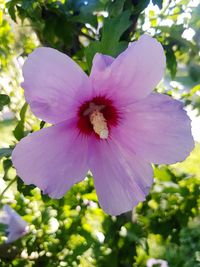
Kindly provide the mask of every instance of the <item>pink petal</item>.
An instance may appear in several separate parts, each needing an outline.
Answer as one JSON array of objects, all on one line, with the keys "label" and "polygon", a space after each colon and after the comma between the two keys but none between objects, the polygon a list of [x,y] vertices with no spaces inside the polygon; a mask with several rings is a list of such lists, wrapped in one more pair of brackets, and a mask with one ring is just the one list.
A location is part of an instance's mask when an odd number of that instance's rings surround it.
[{"label": "pink petal", "polygon": [[88,147],[86,139],[82,139],[74,128],[73,124],[68,122],[64,122],[35,132],[21,140],[14,150],[12,156],[12,160],[15,167],[16,167],[17,173],[23,180],[27,184],[33,184],[39,187],[46,194],[47,194],[53,198],[61,198],[71,186],[76,183],[85,178],[85,176],[88,170],[87,159],[87,153]]},{"label": "pink petal", "polygon": [[124,142],[126,142],[130,149],[149,162],[161,164],[161,163],[170,164],[174,163],[178,161],[183,161],[190,153],[194,146],[194,141],[191,132],[191,125],[190,120],[183,108],[183,104],[179,101],[174,100],[168,96],[159,94],[152,94],[144,99],[132,105],[127,108],[127,115],[123,122],[123,127],[120,127],[118,133],[118,138],[123,138]]},{"label": "pink petal", "polygon": [[121,105],[131,103],[136,100],[143,98],[152,92],[155,87],[162,78],[164,74],[165,64],[165,58],[164,51],[160,43],[155,39],[147,35],[143,35],[138,41],[134,42],[122,53],[117,57],[114,61],[107,57],[105,57],[103,65],[103,55],[98,55],[94,58],[92,71],[90,78],[95,89],[96,93],[106,94],[109,97],[120,99]]},{"label": "pink petal", "polygon": [[110,79],[111,77],[111,69],[112,71],[111,65],[115,59],[112,57],[98,53],[94,56],[93,63],[90,75],[90,79],[91,81],[94,94],[99,95],[108,95],[109,90],[111,86],[112,82]]},{"label": "pink petal", "polygon": [[51,123],[57,123],[68,119],[75,116],[74,111],[74,105],[79,105],[79,99],[83,100],[83,95],[87,94],[91,88],[90,86],[88,77],[76,63],[66,55],[51,48],[37,48],[34,52],[29,55],[23,67],[24,82],[22,85],[25,91],[25,96],[28,103],[29,103],[34,114],[40,118]]},{"label": "pink petal", "polygon": [[144,161],[124,149],[114,140],[110,141],[102,141],[98,143],[96,142],[90,144],[90,168],[93,174],[95,185],[100,205],[108,214],[117,215],[129,211],[141,201],[144,201],[153,181],[153,175],[151,166]]},{"label": "pink petal", "polygon": [[[91,74],[90,74],[92,79],[94,79],[94,84],[97,81],[101,82],[102,80],[101,74],[102,75],[106,75],[106,71],[109,71],[109,68],[111,64],[112,64],[115,59],[113,57],[106,55],[102,55],[104,54],[96,53],[93,60],[93,65],[92,67]],[[103,80],[106,80],[107,77],[104,77]],[[95,87],[95,84],[94,85]]]}]

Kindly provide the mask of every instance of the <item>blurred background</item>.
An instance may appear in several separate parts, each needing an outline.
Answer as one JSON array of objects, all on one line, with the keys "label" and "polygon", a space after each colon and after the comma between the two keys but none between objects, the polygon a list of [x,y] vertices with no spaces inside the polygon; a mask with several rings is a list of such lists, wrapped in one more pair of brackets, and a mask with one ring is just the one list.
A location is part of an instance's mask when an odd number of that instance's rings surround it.
[{"label": "blurred background", "polygon": [[[0,186],[0,208],[6,203],[12,206],[30,225],[30,233],[10,245],[5,244],[5,226],[0,224],[0,267],[18,266],[59,267],[69,266],[92,267],[149,267],[153,266],[186,267],[200,267],[200,142],[200,89],[200,0],[99,0],[38,0],[14,0],[0,1]],[[162,43],[166,53],[167,65],[165,78],[155,90],[167,94],[182,101],[192,121],[192,130],[197,145],[191,154],[184,162],[169,166],[162,165],[154,166],[155,183],[145,202],[138,205],[132,212],[115,217],[105,214],[99,206],[91,175],[82,182],[76,185],[61,200],[53,200],[41,194],[40,190],[32,186],[26,186],[16,174],[10,158],[12,150],[16,143],[30,132],[38,130],[45,124],[34,117],[25,101],[21,85],[22,79],[21,68],[28,54],[39,46],[48,46],[58,49],[71,57],[89,74],[93,56],[97,52],[116,56],[126,48],[129,42],[136,40],[142,33],[148,33]],[[149,259],[164,259],[167,263],[150,265]]]}]

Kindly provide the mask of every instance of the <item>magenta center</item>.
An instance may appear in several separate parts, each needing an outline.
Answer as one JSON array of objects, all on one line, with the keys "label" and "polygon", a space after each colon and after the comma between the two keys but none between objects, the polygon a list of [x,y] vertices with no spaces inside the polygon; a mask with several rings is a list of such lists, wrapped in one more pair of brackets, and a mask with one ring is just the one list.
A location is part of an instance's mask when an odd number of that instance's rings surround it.
[{"label": "magenta center", "polygon": [[119,121],[119,114],[116,108],[111,100],[103,96],[97,96],[99,97],[95,97],[89,101],[87,101],[81,105],[78,111],[78,122],[77,126],[81,133],[86,135],[95,134],[98,138],[102,138],[100,137],[100,133],[102,130],[102,136],[105,135],[106,137],[106,132],[107,130],[109,136],[110,128],[117,125]]}]

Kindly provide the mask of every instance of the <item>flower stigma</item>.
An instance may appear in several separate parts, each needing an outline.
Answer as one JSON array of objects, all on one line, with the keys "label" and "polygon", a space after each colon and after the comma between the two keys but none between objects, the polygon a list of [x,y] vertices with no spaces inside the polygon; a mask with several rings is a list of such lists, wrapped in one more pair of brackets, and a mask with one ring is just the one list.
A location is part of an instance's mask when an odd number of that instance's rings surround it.
[{"label": "flower stigma", "polygon": [[107,139],[109,134],[109,133],[106,120],[103,115],[99,110],[95,110],[91,113],[90,117],[90,121],[93,126],[93,128],[94,132],[98,134],[99,135],[101,139]]},{"label": "flower stigma", "polygon": [[105,120],[103,113],[100,111],[105,108],[105,105],[97,105],[92,102],[88,104],[90,105],[89,106],[88,109],[85,110],[83,114],[85,116],[89,116],[90,121],[93,127],[94,132],[99,135],[100,138],[103,139],[107,139],[109,134],[109,132],[106,119]]},{"label": "flower stigma", "polygon": [[98,96],[96,97],[95,97],[89,101],[84,102],[81,106],[78,111],[78,121],[77,126],[81,133],[88,135],[93,133],[100,139],[106,139],[108,138],[110,133],[111,127],[115,126],[118,124],[119,116],[117,110],[114,106],[111,100],[103,96]]}]

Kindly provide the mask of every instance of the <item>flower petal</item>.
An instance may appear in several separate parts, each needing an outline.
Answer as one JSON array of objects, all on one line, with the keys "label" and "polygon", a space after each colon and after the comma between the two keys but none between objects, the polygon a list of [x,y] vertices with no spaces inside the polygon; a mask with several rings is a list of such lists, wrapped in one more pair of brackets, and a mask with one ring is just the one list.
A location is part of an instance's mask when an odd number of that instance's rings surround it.
[{"label": "flower petal", "polygon": [[11,228],[16,229],[14,230],[21,232],[19,231],[24,231],[24,230],[28,225],[16,211],[9,206],[5,204],[3,209],[6,214],[7,218],[8,218],[8,222],[6,222],[10,225],[13,224],[13,227]]},{"label": "flower petal", "polygon": [[53,198],[61,198],[71,186],[84,178],[88,170],[87,159],[87,151],[88,147],[86,139],[81,138],[71,122],[63,122],[61,123],[38,131],[22,139],[13,151],[12,158],[13,163],[16,168],[18,174],[26,184],[34,184],[40,188],[46,194],[47,194]]},{"label": "flower petal", "polygon": [[111,66],[114,60],[116,60],[112,57],[107,55],[99,54],[101,53],[96,53],[93,60],[93,63],[90,75],[90,78],[93,90],[93,93],[97,95],[107,95],[110,87],[111,89],[112,81],[110,80],[111,74]]},{"label": "flower petal", "polygon": [[[101,53],[96,53],[93,60],[93,64],[91,72],[90,76],[91,74],[92,80],[93,78],[95,83],[97,81],[101,82],[102,81],[101,76],[101,74],[105,75],[107,70],[108,71],[109,71],[109,67],[113,62],[115,59],[112,57],[107,55],[99,54]],[[105,76],[103,80],[105,80],[106,77]]]},{"label": "flower petal", "polygon": [[100,205],[108,214],[117,215],[129,211],[141,201],[144,201],[147,193],[148,193],[153,181],[153,174],[151,166],[134,155],[124,149],[116,142],[113,140],[107,142],[103,141],[90,144],[91,151],[90,152],[90,168],[94,177],[94,181]]},{"label": "flower petal", "polygon": [[113,61],[111,60],[106,60],[107,64],[102,64],[102,56],[95,57],[93,63],[93,68],[91,73],[90,78],[95,89],[97,93],[101,93],[105,94],[109,97],[113,96],[118,99],[119,99],[122,105],[126,104],[131,103],[136,100],[146,97],[155,87],[162,78],[164,73],[165,65],[165,58],[164,51],[160,43],[155,39],[147,35],[143,35],[138,41],[134,42],[122,53]]},{"label": "flower petal", "polygon": [[28,231],[28,226],[27,222],[23,220],[19,214],[17,212],[7,205],[5,205],[3,209],[4,209],[4,213],[6,214],[7,220],[8,230],[7,228],[8,236],[6,242],[6,243],[10,243],[16,240],[27,233]]},{"label": "flower petal", "polygon": [[178,161],[183,161],[190,153],[194,146],[194,141],[191,132],[191,123],[186,111],[183,110],[183,104],[179,101],[174,100],[166,95],[156,94],[152,94],[144,99],[130,106],[129,105],[127,116],[124,120],[124,125],[119,130],[118,134],[126,140],[128,140],[129,146],[135,153],[149,162],[170,164],[174,163]]},{"label": "flower petal", "polygon": [[51,123],[57,123],[68,119],[75,116],[73,107],[75,104],[79,104],[79,99],[82,99],[82,95],[86,94],[90,88],[89,80],[87,76],[77,64],[66,55],[52,48],[37,48],[28,57],[23,67],[23,71],[24,81],[22,85],[25,91],[25,97],[35,115],[44,120]]},{"label": "flower petal", "polygon": [[13,231],[13,232],[9,230],[7,231],[9,232],[7,238],[7,239],[5,243],[8,244],[13,242],[20,238],[27,233],[25,232],[17,232]]}]

